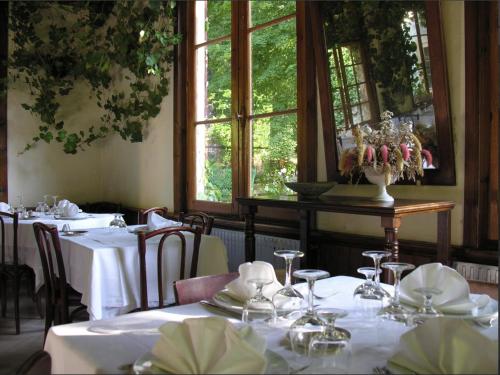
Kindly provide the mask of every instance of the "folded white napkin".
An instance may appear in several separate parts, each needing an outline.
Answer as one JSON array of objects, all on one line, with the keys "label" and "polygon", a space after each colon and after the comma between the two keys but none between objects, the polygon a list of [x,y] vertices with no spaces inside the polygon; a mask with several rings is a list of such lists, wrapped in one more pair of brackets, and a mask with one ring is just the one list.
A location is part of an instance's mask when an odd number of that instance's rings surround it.
[{"label": "folded white napkin", "polygon": [[455,270],[440,263],[429,263],[419,267],[405,277],[401,282],[400,295],[401,301],[412,306],[419,307],[423,305],[424,298],[422,294],[414,291],[414,289],[424,287],[431,287],[441,290],[442,294],[434,295],[432,299],[433,306],[438,310],[445,313],[456,314],[463,314],[470,313],[475,307],[482,307],[472,301],[469,295],[469,286],[467,280]]},{"label": "folded white napkin", "polygon": [[239,277],[226,285],[227,293],[232,297],[240,301],[245,301],[256,295],[256,289],[254,285],[247,282],[251,279],[269,279],[273,281],[271,284],[264,286],[263,291],[264,296],[272,300],[272,298],[277,291],[283,288],[283,285],[277,280],[274,268],[270,263],[259,261],[254,261],[253,263],[249,262],[244,263],[239,266]]},{"label": "folded white napkin", "polygon": [[62,216],[67,217],[73,217],[78,215],[80,211],[79,207],[75,204],[73,203],[69,203],[65,205],[64,205],[62,209]]},{"label": "folded white napkin", "polygon": [[183,224],[181,223],[176,221],[170,220],[159,215],[154,212],[149,212],[148,215],[147,222],[148,230],[155,230],[168,227],[176,226],[180,226]]},{"label": "folded white napkin", "polygon": [[408,372],[420,374],[498,374],[498,341],[494,341],[486,337],[463,320],[454,318],[445,318],[429,319],[423,324],[401,336],[397,353],[388,361],[389,369],[397,373]]},{"label": "folded white napkin", "polygon": [[151,351],[155,357],[153,364],[169,373],[176,374],[260,374],[265,371],[267,364],[264,354],[266,347],[265,339],[256,334],[250,326],[246,326],[238,330],[226,319],[219,317],[207,317],[205,318],[189,318],[181,322],[169,322],[160,327],[161,336]]},{"label": "folded white napkin", "polygon": [[63,210],[67,205],[71,203],[70,201],[66,199],[63,199],[58,202],[57,206],[59,210]]},{"label": "folded white napkin", "polygon": [[2,202],[0,202],[0,211],[5,212],[10,212],[11,208],[11,207],[8,203]]}]

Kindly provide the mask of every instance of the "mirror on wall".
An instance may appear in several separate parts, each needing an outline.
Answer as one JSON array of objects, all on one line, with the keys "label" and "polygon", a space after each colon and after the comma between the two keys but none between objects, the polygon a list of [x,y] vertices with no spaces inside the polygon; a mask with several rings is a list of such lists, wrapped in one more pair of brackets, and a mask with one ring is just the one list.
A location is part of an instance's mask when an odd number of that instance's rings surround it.
[{"label": "mirror on wall", "polygon": [[455,184],[453,149],[446,70],[441,29],[440,2],[406,1],[371,1],[325,1],[312,4],[313,25],[319,25],[313,31],[315,42],[315,55],[318,73],[328,179],[343,182],[338,170],[339,156],[343,149],[351,147],[353,142],[351,130],[353,126],[365,126],[376,127],[380,120],[380,114],[387,110],[392,112],[395,126],[411,121],[413,131],[423,145],[432,155],[432,163],[424,162],[423,183],[449,185]]}]

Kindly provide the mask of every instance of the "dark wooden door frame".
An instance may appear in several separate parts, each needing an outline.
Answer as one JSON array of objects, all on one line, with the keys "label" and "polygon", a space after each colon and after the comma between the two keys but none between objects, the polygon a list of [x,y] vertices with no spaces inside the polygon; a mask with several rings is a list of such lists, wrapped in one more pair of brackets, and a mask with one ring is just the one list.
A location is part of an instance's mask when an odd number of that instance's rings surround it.
[{"label": "dark wooden door frame", "polygon": [[491,82],[490,71],[490,62],[492,51],[490,47],[490,21],[491,1],[466,1],[464,6],[465,22],[465,124],[464,209],[463,246],[467,248],[476,248],[487,247],[488,215],[488,204],[490,139],[491,115],[490,96],[492,92],[492,84],[498,85],[498,82]]},{"label": "dark wooden door frame", "polygon": [[[7,181],[8,175],[7,170],[8,166],[7,161],[7,93],[5,90],[5,95],[2,94],[4,88],[0,86],[0,201],[7,202],[8,200],[8,185]],[[8,41],[8,2],[0,2],[0,84],[7,76]]]}]

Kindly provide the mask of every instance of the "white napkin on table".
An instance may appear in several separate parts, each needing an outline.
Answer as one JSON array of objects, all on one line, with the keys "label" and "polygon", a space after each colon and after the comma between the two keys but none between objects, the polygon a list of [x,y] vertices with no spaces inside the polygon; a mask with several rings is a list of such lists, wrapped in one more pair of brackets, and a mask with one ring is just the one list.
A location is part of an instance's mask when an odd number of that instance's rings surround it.
[{"label": "white napkin on table", "polygon": [[226,291],[228,295],[240,301],[245,301],[256,295],[256,287],[252,284],[248,283],[248,280],[253,279],[269,279],[273,281],[271,284],[264,286],[263,291],[264,296],[272,300],[272,298],[277,291],[283,288],[283,285],[277,280],[274,268],[270,263],[259,261],[254,261],[253,263],[249,262],[244,263],[239,266],[239,277],[226,285]]},{"label": "white napkin on table", "polygon": [[70,201],[66,199],[63,199],[58,202],[57,206],[59,210],[63,210],[67,205],[71,203]]},{"label": "white napkin on table", "polygon": [[406,333],[401,336],[397,353],[388,361],[389,369],[397,373],[404,373],[408,372],[420,374],[498,374],[498,341],[493,341],[485,336],[461,319],[440,317],[440,318],[428,319],[425,323]]},{"label": "white napkin on table", "polygon": [[208,317],[204,318],[189,318],[181,322],[169,322],[160,327],[161,336],[151,351],[155,357],[152,362],[155,366],[173,374],[260,374],[265,371],[267,363],[264,353],[266,349],[266,343],[265,339],[256,334],[250,326],[246,326],[238,330],[226,319],[219,317]]},{"label": "white napkin on table", "polygon": [[181,223],[176,221],[170,220],[159,215],[154,212],[149,212],[148,215],[147,222],[148,230],[155,230],[168,227],[176,226],[180,226],[183,224]]},{"label": "white napkin on table", "polygon": [[64,207],[62,209],[62,216],[67,217],[73,217],[78,215],[80,211],[79,207],[76,204],[72,203],[69,202],[68,204],[64,205]]},{"label": "white napkin on table", "polygon": [[[417,307],[422,306],[424,298],[422,294],[414,291],[414,289],[422,287],[430,287],[439,289],[443,293],[433,296],[432,301],[434,307],[441,312],[453,314],[465,314],[470,312],[476,307],[482,307],[470,300],[469,292],[469,286],[467,280],[455,270],[440,263],[429,263],[419,267],[402,279],[400,290],[400,297],[402,302]],[[480,301],[487,304],[489,299],[482,298]]]},{"label": "white napkin on table", "polygon": [[8,203],[2,202],[0,202],[0,211],[9,213],[11,209],[11,207]]}]

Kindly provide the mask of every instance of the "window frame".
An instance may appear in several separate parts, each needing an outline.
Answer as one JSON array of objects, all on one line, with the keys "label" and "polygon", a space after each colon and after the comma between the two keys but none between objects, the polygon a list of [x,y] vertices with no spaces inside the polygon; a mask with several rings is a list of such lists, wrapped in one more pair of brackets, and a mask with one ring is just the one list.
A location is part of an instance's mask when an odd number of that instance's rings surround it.
[{"label": "window frame", "polygon": [[[0,201],[4,202],[8,202],[8,179],[7,140],[7,92],[4,97],[0,95],[0,166],[1,170],[0,175]],[[7,62],[8,56],[8,15],[9,13],[8,2],[0,2],[0,80],[3,80],[7,78],[8,70],[7,64],[3,64],[3,62]]]},{"label": "window frame", "polygon": [[[178,29],[186,36],[178,49],[174,81],[177,87],[176,96],[183,95],[186,99],[175,98],[175,159],[174,165],[175,183],[174,210],[179,211],[201,211],[229,216],[240,215],[239,206],[235,198],[249,195],[250,157],[249,147],[251,142],[250,133],[250,126],[240,125],[242,120],[246,124],[253,118],[263,117],[259,115],[249,116],[251,100],[249,93],[248,64],[250,51],[247,38],[243,37],[237,25],[248,25],[248,1],[232,2],[232,24],[231,47],[238,58],[232,58],[231,66],[233,77],[237,74],[237,79],[232,79],[232,108],[238,108],[231,116],[232,136],[232,157],[233,183],[233,198],[231,203],[224,203],[195,200],[195,156],[192,147],[195,143],[194,112],[189,109],[194,108],[194,81],[194,2],[178,3]],[[297,69],[297,109],[279,112],[297,112],[297,151],[298,155],[297,172],[299,181],[315,181],[317,170],[317,135],[315,63],[306,47],[312,43],[311,27],[308,4],[298,1],[295,14],[297,42],[296,47]],[[247,35],[257,29],[291,17],[286,16],[247,29]],[[182,53],[186,56],[184,67]],[[237,113],[243,115],[238,120]],[[246,171],[238,173],[234,171]]]}]

